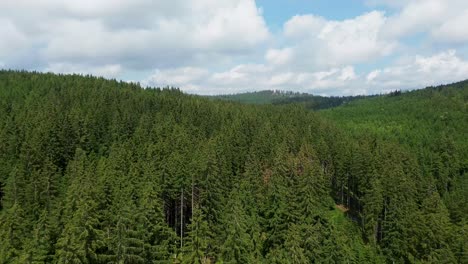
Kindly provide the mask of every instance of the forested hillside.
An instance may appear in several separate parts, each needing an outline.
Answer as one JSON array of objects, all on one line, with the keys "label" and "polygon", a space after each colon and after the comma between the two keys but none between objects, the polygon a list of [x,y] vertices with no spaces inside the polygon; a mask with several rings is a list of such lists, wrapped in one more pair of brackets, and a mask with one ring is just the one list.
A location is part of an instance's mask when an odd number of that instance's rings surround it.
[{"label": "forested hillside", "polygon": [[395,142],[407,149],[417,157],[419,169],[425,180],[432,181],[450,214],[452,222],[462,225],[466,224],[468,213],[468,87],[468,81],[402,93],[396,92],[385,96],[353,102],[345,106],[332,109],[321,112],[322,116],[332,119],[343,131],[347,131],[349,137],[352,141],[367,140],[369,136],[389,142]]},{"label": "forested hillside", "polygon": [[468,263],[466,114],[467,86],[427,90],[393,97],[366,99],[326,112],[309,111],[300,105],[249,105],[211,100],[203,97],[187,95],[175,89],[143,89],[137,85],[91,77],[6,71],[0,71],[0,263]]},{"label": "forested hillside", "polygon": [[[432,211],[429,217],[407,212],[407,221],[413,222],[414,227],[401,225],[399,238],[411,237],[412,242],[398,244],[409,248],[414,247],[419,251],[429,255],[431,251],[414,245],[415,241],[434,241],[437,236],[453,228],[463,237],[459,252],[454,252],[460,262],[465,264],[468,260],[467,250],[468,246],[467,220],[468,212],[468,81],[407,92],[395,92],[384,96],[352,102],[344,106],[320,112],[321,116],[331,120],[346,133],[347,145],[352,146],[348,154],[354,159],[363,162],[368,167],[359,175],[375,174],[367,187],[360,178],[357,184],[349,183],[350,177],[344,187],[344,197],[350,194],[349,207],[357,206],[373,195],[381,195],[386,193],[390,197],[382,199],[383,209],[375,219],[383,225],[388,216],[388,209],[392,203],[392,196],[399,195],[414,197],[419,196],[421,191],[434,197],[415,203],[415,209]],[[412,154],[415,164],[407,163],[403,168],[395,167],[388,174],[376,174],[372,165],[374,159],[368,152],[380,141],[393,143]],[[387,185],[395,173],[401,173],[401,170],[414,170],[420,176],[402,179],[397,189]],[[448,212],[452,225],[439,223],[441,219],[448,220],[435,212],[436,208]],[[411,188],[407,190],[401,188],[407,184],[412,184],[413,180],[427,185],[423,189]],[[362,220],[362,226],[366,231],[366,210],[365,203],[363,208],[356,213]],[[429,225],[440,225],[437,232],[427,230],[424,226],[424,221]],[[405,210],[407,200],[399,204],[393,203],[397,210]],[[357,205],[353,205],[353,198],[365,189],[363,196],[356,199]],[[387,165],[391,161],[384,161]],[[411,262],[410,258],[405,262]]]},{"label": "forested hillside", "polygon": [[276,105],[295,104],[303,104],[307,109],[316,110],[325,109],[339,106],[358,99],[368,98],[374,96],[335,96],[329,97],[313,95],[305,93],[292,92],[288,91],[278,91],[264,90],[266,91],[251,92],[236,94],[212,96],[208,98],[251,104],[272,104]]},{"label": "forested hillside", "polygon": [[214,96],[210,96],[209,98],[222,100],[250,104],[269,104],[276,100],[285,98],[301,96],[301,94],[289,92],[285,92],[268,90],[263,91],[249,92],[236,94],[218,95]]}]

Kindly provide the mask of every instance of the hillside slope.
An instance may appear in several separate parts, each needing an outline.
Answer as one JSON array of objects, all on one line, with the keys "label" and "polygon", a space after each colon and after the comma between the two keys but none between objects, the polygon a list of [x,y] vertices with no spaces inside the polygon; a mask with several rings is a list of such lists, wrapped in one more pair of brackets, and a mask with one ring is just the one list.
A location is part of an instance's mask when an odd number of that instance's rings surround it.
[{"label": "hillside slope", "polygon": [[391,137],[404,140],[409,144],[414,145],[421,143],[427,144],[427,139],[432,137],[431,133],[440,134],[447,134],[455,140],[457,145],[462,145],[468,143],[464,134],[467,130],[468,117],[467,113],[468,105],[468,81],[464,81],[457,83],[407,92],[403,92],[393,93],[388,95],[351,102],[344,106],[331,109],[321,112],[326,116],[331,118],[340,124],[358,130],[369,130],[383,136]]},{"label": "hillside slope", "polygon": [[321,112],[321,115],[332,120],[349,135],[356,140],[374,137],[389,142],[395,142],[407,149],[418,157],[419,171],[427,179],[433,180],[438,191],[450,213],[452,221],[463,225],[467,220],[468,214],[468,153],[468,80],[457,83],[402,93],[396,93],[382,97],[356,101],[346,105]]}]

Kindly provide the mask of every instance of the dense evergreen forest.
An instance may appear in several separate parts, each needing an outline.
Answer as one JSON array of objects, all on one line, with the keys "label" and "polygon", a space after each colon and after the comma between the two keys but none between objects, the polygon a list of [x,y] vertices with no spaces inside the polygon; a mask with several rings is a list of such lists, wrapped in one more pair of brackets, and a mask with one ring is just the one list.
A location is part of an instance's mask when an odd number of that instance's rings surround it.
[{"label": "dense evergreen forest", "polygon": [[208,96],[208,98],[221,100],[228,101],[244,103],[249,104],[270,104],[275,101],[278,100],[293,97],[299,97],[303,95],[299,93],[287,92],[267,90],[250,92],[243,93]]},{"label": "dense evergreen forest", "polygon": [[270,104],[281,105],[302,103],[307,109],[316,110],[320,110],[339,106],[358,99],[370,98],[376,96],[335,96],[327,97],[314,95],[310,94],[287,91],[278,91],[264,90],[266,91],[251,92],[236,94],[220,95],[209,97],[210,98],[228,101],[250,104]]},{"label": "dense evergreen forest", "polygon": [[137,84],[86,76],[0,71],[0,263],[468,263],[468,177],[467,121],[468,82],[410,92],[357,100],[340,107],[318,112],[310,111],[301,104],[271,105],[248,105],[185,94],[176,89],[143,89]]}]

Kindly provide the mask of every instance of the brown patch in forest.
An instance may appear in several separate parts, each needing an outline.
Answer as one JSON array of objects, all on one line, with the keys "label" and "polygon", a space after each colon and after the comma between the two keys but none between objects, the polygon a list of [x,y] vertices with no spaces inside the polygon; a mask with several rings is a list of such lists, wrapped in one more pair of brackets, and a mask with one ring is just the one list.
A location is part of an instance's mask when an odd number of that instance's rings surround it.
[{"label": "brown patch in forest", "polygon": [[350,209],[341,204],[336,204],[338,205],[335,205],[336,208],[342,212],[345,213]]},{"label": "brown patch in forest", "polygon": [[268,184],[269,181],[272,175],[272,170],[270,169],[265,169],[263,172],[263,180],[264,184]]}]

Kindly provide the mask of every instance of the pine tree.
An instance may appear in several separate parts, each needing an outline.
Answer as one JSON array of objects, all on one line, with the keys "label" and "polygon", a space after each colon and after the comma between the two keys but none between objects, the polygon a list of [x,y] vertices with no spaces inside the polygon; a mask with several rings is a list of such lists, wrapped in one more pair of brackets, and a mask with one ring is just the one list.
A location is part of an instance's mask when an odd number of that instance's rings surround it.
[{"label": "pine tree", "polygon": [[306,250],[303,247],[303,242],[304,242],[302,234],[302,229],[300,225],[293,224],[289,227],[288,234],[287,239],[286,239],[284,247],[287,252],[287,258],[290,263],[298,263],[296,264],[305,263],[310,263],[305,253]]},{"label": "pine tree", "polygon": [[116,217],[116,221],[115,225],[111,231],[112,232],[110,240],[111,258],[115,263],[145,263],[145,243],[143,239],[144,231],[137,223],[136,216],[131,212],[135,212],[130,208],[124,206]]},{"label": "pine tree", "polygon": [[251,237],[248,232],[248,221],[250,220],[243,207],[241,201],[241,195],[238,190],[233,189],[223,215],[223,225],[225,228],[225,235],[224,242],[221,248],[221,259],[226,263],[253,263],[255,258],[254,253],[254,245]]},{"label": "pine tree", "polygon": [[164,216],[162,208],[162,202],[159,197],[154,183],[148,182],[142,185],[143,186],[138,209],[137,220],[139,227],[143,232],[145,247],[145,263],[154,262],[164,262],[170,259],[172,253],[174,253],[177,240],[177,237],[174,231],[168,227],[164,220]]},{"label": "pine tree", "polygon": [[27,240],[26,241],[20,258],[22,263],[35,264],[51,262],[51,258],[50,254],[51,252],[51,248],[50,241],[51,243],[50,228],[48,222],[48,211],[44,210],[41,215],[33,230],[32,237]]},{"label": "pine tree", "polygon": [[151,250],[148,243],[145,239],[148,234],[145,226],[146,222],[143,213],[139,211],[137,203],[138,199],[137,187],[130,176],[136,177],[132,171],[134,168],[132,164],[129,168],[122,168],[122,164],[113,163],[128,154],[127,150],[118,148],[114,151],[118,152],[109,160],[111,168],[116,172],[113,183],[115,187],[112,194],[112,203],[108,209],[107,222],[104,228],[106,235],[104,241],[107,247],[107,251],[103,258],[114,263],[144,263],[147,256],[145,249]]},{"label": "pine tree", "polygon": [[328,210],[332,204],[332,200],[328,198],[329,190],[326,178],[319,166],[319,161],[313,149],[307,146],[302,146],[297,158],[295,171],[297,180],[296,187],[290,189],[293,193],[293,198],[294,202],[293,206],[297,207],[300,217],[301,223],[310,224],[314,224],[314,219],[317,215],[321,215],[323,211]]},{"label": "pine tree", "polygon": [[25,222],[24,214],[25,214],[19,203],[15,203],[13,206],[3,211],[0,215],[0,241],[2,241],[0,244],[0,263],[22,263],[20,256],[23,249],[23,241],[25,240],[27,233],[24,227],[24,220]]},{"label": "pine tree", "polygon": [[99,225],[98,206],[93,193],[92,171],[93,166],[82,149],[77,149],[74,160],[69,164],[68,171],[68,176],[71,180],[70,186],[67,192],[65,213],[62,220],[64,224],[62,231],[55,246],[56,250],[55,259],[57,263],[92,263],[98,260],[97,250],[103,246],[102,236],[102,232],[98,227]]},{"label": "pine tree", "polygon": [[[199,180],[199,207],[203,212],[203,214],[211,230],[210,234],[213,241],[220,238],[222,232],[222,228],[220,224],[222,211],[225,206],[226,200],[226,194],[228,193],[230,182],[229,184],[230,172],[229,165],[222,154],[222,148],[217,141],[212,141],[207,144],[205,157],[206,157],[204,169]],[[221,242],[210,244],[211,250],[216,251]]]},{"label": "pine tree", "polygon": [[363,200],[364,209],[362,215],[362,222],[364,233],[369,241],[374,244],[378,242],[382,238],[379,235],[379,228],[381,228],[382,220],[383,203],[384,201],[382,186],[379,179],[372,179],[370,184],[370,188],[366,190],[364,195]]},{"label": "pine tree", "polygon": [[189,230],[186,239],[183,250],[183,263],[204,264],[211,263],[210,259],[213,257],[213,252],[210,252],[210,242],[211,232],[209,228],[208,223],[199,207],[194,208],[193,217],[189,226],[188,225]]}]

